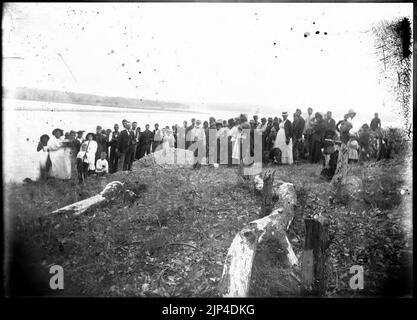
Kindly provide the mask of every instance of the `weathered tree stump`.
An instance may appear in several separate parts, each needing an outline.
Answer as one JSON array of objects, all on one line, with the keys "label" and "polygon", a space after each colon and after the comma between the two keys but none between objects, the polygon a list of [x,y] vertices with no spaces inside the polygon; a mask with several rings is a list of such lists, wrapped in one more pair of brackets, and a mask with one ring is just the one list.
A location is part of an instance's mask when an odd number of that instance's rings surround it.
[{"label": "weathered tree stump", "polygon": [[332,187],[333,185],[336,189],[339,188],[343,187],[346,185],[348,170],[348,148],[346,144],[342,143],[339,150],[337,162],[337,166],[335,172],[335,173],[331,181]]},{"label": "weathered tree stump", "polygon": [[269,215],[272,211],[273,203],[273,186],[275,170],[267,170],[264,175],[263,178],[262,200],[261,214],[261,218],[262,217]]},{"label": "weathered tree stump", "polygon": [[302,289],[301,293],[304,295],[316,295],[320,296],[324,295],[326,288],[326,280],[327,276],[326,271],[326,264],[327,258],[326,251],[329,242],[328,235],[328,223],[326,219],[320,216],[318,219],[305,219],[306,234],[305,235],[305,243],[302,261]]},{"label": "weathered tree stump", "polygon": [[248,296],[250,282],[254,258],[255,257],[257,245],[266,237],[272,237],[277,240],[277,244],[285,255],[286,262],[284,268],[291,269],[294,265],[298,265],[298,260],[287,237],[287,231],[294,217],[294,207],[297,202],[296,192],[293,184],[287,183],[283,183],[279,185],[275,191],[279,196],[279,200],[274,206],[271,214],[263,218],[253,221],[236,235],[228,251],[223,270],[222,278],[219,289],[222,296],[227,297],[244,297]]},{"label": "weathered tree stump", "polygon": [[107,184],[107,185],[100,194],[94,196],[53,211],[51,214],[60,213],[71,213],[75,215],[78,215],[83,213],[92,207],[98,205],[107,201],[113,200],[120,196],[126,194],[130,197],[135,196],[134,192],[129,190],[125,189],[124,184],[118,181],[114,181]]}]

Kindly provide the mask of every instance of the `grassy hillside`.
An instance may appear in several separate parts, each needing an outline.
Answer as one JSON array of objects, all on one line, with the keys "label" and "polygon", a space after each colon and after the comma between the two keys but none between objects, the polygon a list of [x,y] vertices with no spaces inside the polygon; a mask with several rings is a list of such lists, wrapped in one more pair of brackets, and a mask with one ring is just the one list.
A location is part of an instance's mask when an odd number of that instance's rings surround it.
[{"label": "grassy hillside", "polygon": [[[16,243],[23,247],[23,259],[38,275],[38,284],[44,288],[42,294],[101,296],[216,296],[226,253],[236,233],[249,222],[256,219],[262,203],[250,185],[238,181],[236,168],[221,167],[217,169],[202,166],[201,170],[141,167],[136,163],[133,172],[115,174],[103,179],[90,179],[88,186],[82,189],[73,182],[50,181],[29,183],[21,186],[9,185],[7,191]],[[408,192],[403,193],[405,160],[399,154],[395,159],[353,166],[350,174],[363,180],[363,189],[353,205],[332,192],[329,183],[319,179],[320,165],[305,164],[277,167],[276,177],[295,184],[299,205],[288,235],[296,253],[301,258],[304,239],[304,218],[317,214],[325,215],[330,221],[331,243],[329,249],[329,267],[327,296],[351,296],[360,295],[373,296],[402,295],[406,293],[411,264],[412,243],[403,226],[405,219],[404,203],[412,201]],[[119,200],[76,217],[69,215],[44,215],[58,208],[98,193],[108,182],[115,180],[124,182],[141,195],[135,202]],[[48,265],[62,265],[65,272],[65,290],[56,294],[46,287],[49,282]],[[273,274],[265,273],[257,279],[252,293],[259,296],[272,296],[276,294]],[[365,272],[365,289],[358,293],[349,288],[349,267],[358,264],[363,265]]]}]

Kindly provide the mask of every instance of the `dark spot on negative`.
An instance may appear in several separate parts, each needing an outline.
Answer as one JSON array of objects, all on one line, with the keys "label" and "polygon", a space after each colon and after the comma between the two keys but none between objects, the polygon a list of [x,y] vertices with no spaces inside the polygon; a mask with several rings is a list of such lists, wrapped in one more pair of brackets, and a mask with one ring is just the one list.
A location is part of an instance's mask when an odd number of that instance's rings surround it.
[{"label": "dark spot on negative", "polygon": [[123,67],[126,65],[123,63],[120,65]]},{"label": "dark spot on negative", "polygon": [[315,34],[319,34],[320,32],[321,31],[316,31]]},{"label": "dark spot on negative", "polygon": [[324,32],[324,35],[327,35],[327,32]]}]

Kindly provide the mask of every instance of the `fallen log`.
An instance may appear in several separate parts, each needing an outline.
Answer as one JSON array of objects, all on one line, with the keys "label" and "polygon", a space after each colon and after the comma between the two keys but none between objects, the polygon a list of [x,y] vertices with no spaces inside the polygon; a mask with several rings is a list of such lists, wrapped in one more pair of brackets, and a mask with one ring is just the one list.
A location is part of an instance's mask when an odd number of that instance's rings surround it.
[{"label": "fallen log", "polygon": [[[236,235],[228,251],[223,270],[222,278],[219,289],[220,293],[223,297],[244,297],[248,296],[253,265],[254,258],[256,253],[257,245],[265,239],[270,237],[274,238],[281,251],[285,253],[284,258],[284,268],[291,269],[299,264],[298,259],[293,250],[286,233],[294,217],[294,207],[297,202],[296,192],[293,184],[282,182],[273,187],[275,193],[279,196],[279,200],[275,203],[271,214],[265,217],[251,222]],[[270,175],[266,176],[271,179]]]},{"label": "fallen log", "polygon": [[82,214],[90,208],[98,205],[102,203],[116,199],[116,197],[120,196],[126,192],[132,198],[133,191],[125,189],[124,184],[118,181],[113,181],[106,185],[102,192],[92,197],[85,199],[64,207],[51,212],[51,214],[64,213],[70,213],[76,215]]}]

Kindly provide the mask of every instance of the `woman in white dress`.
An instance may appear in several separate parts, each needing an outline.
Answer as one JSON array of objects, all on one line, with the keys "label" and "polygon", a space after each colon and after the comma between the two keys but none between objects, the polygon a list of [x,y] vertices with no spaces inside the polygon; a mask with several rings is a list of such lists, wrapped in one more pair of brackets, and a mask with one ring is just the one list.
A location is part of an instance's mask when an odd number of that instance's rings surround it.
[{"label": "woman in white dress", "polygon": [[51,166],[49,174],[50,177],[61,179],[71,179],[71,161],[67,150],[66,143],[63,136],[63,129],[54,129],[52,133],[53,136],[49,139],[47,144],[47,148],[51,162]]},{"label": "woman in white dress", "polygon": [[290,120],[285,117],[286,113],[283,113],[283,115],[284,121],[283,121],[279,124],[279,128],[274,144],[274,148],[279,148],[281,151],[281,163],[284,164],[292,164],[293,162],[292,142],[292,138],[289,138],[289,142],[287,145],[287,138],[285,132],[285,123]]},{"label": "woman in white dress", "polygon": [[234,125],[230,131],[229,132],[229,136],[231,137],[232,149],[232,163],[234,164],[239,163],[240,159],[240,144],[241,130],[239,130],[239,125],[237,121],[237,119],[235,119]]},{"label": "woman in white dress", "polygon": [[95,171],[95,158],[98,146],[97,142],[94,139],[95,135],[92,133],[88,133],[86,137],[85,145],[86,143],[87,145],[87,150],[86,152],[87,156],[87,160],[89,164],[88,168],[88,172],[90,172],[90,173]]}]

